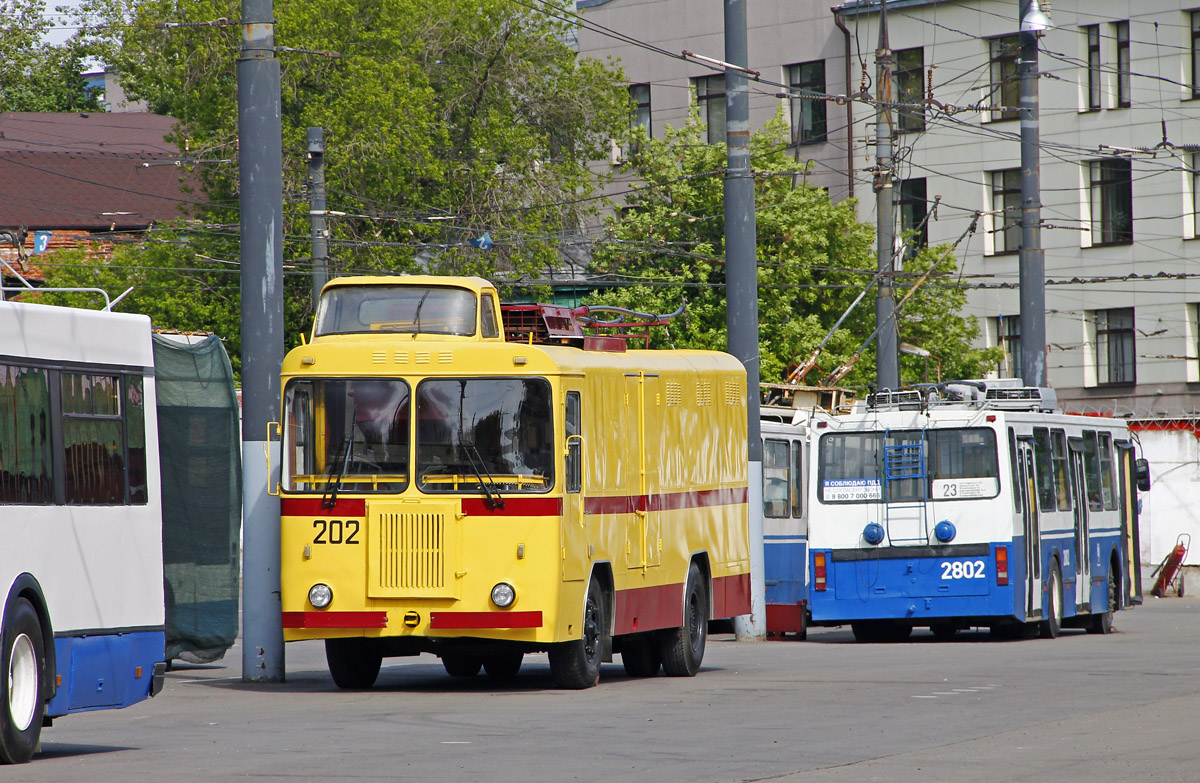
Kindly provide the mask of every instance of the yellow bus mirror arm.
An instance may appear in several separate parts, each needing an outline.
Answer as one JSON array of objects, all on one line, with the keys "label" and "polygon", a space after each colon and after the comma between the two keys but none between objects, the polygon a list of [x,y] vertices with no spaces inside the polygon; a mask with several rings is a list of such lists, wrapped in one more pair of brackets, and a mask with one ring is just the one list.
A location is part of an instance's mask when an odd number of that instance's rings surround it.
[{"label": "yellow bus mirror arm", "polygon": [[264,454],[266,462],[266,472],[268,484],[267,490],[269,496],[276,497],[280,495],[280,483],[276,481],[272,489],[271,480],[271,467],[270,444],[272,441],[272,435],[279,437],[281,433],[281,422],[273,421],[267,423],[267,436],[264,442]]}]

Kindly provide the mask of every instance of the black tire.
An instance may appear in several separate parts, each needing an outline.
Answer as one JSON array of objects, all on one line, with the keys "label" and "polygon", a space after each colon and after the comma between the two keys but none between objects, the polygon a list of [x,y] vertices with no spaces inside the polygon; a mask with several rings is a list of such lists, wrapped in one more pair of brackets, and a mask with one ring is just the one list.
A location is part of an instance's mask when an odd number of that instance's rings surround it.
[{"label": "black tire", "polygon": [[654,677],[659,673],[661,666],[657,645],[652,637],[648,635],[641,635],[625,639],[621,651],[622,663],[627,674],[631,677],[639,678]]},{"label": "black tire", "polygon": [[518,652],[514,653],[504,653],[492,655],[483,659],[483,666],[490,679],[498,681],[510,681],[515,678],[521,667],[523,659],[523,653]]},{"label": "black tire", "polygon": [[1094,634],[1111,634],[1113,630],[1113,624],[1114,614],[1118,607],[1118,592],[1116,570],[1110,567],[1110,572],[1107,580],[1106,611],[1095,615],[1088,626],[1087,631]]},{"label": "black tire", "polygon": [[554,644],[549,651],[549,661],[553,679],[560,688],[578,690],[595,686],[599,682],[600,665],[604,655],[604,638],[607,626],[606,601],[599,581],[593,576],[588,587],[582,620],[581,639]]},{"label": "black tire", "polygon": [[325,643],[327,664],[331,675],[336,685],[341,689],[358,690],[369,689],[374,685],[381,667],[382,654],[379,646],[374,639],[352,638],[327,639]]},{"label": "black tire", "polygon": [[706,647],[709,610],[707,587],[699,566],[694,561],[690,566],[684,592],[683,623],[682,627],[660,631],[658,652],[665,673],[669,676],[693,676],[699,671]]},{"label": "black tire", "polygon": [[475,656],[448,654],[441,656],[442,663],[447,673],[453,677],[467,678],[476,676],[482,667],[484,662],[482,658]]},{"label": "black tire", "polygon": [[1047,590],[1046,618],[1041,623],[1039,629],[1041,638],[1050,639],[1058,638],[1061,630],[1063,617],[1063,590],[1060,569],[1057,561],[1053,561],[1050,570],[1050,580]]},{"label": "black tire", "polygon": [[958,624],[954,622],[938,622],[930,624],[930,630],[934,637],[940,641],[948,641],[954,638],[960,628]]},{"label": "black tire", "polygon": [[42,628],[36,611],[28,600],[19,597],[13,604],[10,612],[5,616],[0,659],[0,762],[12,764],[29,762],[38,748],[45,707],[46,658]]},{"label": "black tire", "polygon": [[856,641],[860,643],[894,643],[906,641],[912,634],[912,626],[905,624],[882,620],[851,622],[851,629]]}]

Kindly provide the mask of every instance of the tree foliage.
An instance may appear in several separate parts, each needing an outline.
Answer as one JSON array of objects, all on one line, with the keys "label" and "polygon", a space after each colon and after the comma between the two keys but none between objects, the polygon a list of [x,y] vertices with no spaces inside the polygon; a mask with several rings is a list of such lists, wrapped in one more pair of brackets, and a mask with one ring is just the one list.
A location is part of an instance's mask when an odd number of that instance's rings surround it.
[{"label": "tree foliage", "polygon": [[[647,183],[628,195],[626,208],[609,222],[610,239],[596,255],[597,270],[626,285],[597,296],[596,303],[613,304],[645,312],[665,313],[675,310],[682,296],[688,297],[687,320],[654,337],[658,344],[723,350],[727,347],[723,204],[724,145],[705,145],[696,116],[682,130],[668,128],[663,139],[632,139],[629,169]],[[807,183],[805,168],[790,155],[783,119],[776,117],[750,140],[756,200],[760,378],[765,382],[778,382],[812,353],[871,279],[876,269],[873,230],[856,219],[854,201],[833,204],[824,190]],[[939,268],[900,311],[900,339],[925,348],[941,358],[944,376],[977,377],[995,362],[990,353],[969,348],[979,331],[975,320],[958,316],[966,293],[948,284],[956,264],[944,248],[923,251],[908,267],[923,271],[936,261]],[[874,331],[874,294],[869,292],[831,336],[807,381],[813,383],[851,357]],[[861,386],[874,379],[874,345],[871,341],[843,383]],[[920,381],[921,363],[905,356],[902,366],[904,382]],[[908,289],[901,283],[897,299]]]},{"label": "tree foliage", "polygon": [[88,90],[82,74],[87,51],[76,40],[60,45],[45,44],[44,37],[52,27],[44,14],[45,8],[42,0],[9,0],[0,4],[0,89],[0,112],[55,112],[100,111],[99,96]]}]

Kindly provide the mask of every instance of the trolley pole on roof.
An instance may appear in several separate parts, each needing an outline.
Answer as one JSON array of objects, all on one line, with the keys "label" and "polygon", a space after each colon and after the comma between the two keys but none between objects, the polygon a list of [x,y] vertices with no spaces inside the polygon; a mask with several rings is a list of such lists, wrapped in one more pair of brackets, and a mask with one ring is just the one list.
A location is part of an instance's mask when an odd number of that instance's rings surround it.
[{"label": "trolley pole on roof", "polygon": [[894,389],[900,386],[898,343],[898,330],[895,318],[894,281],[896,250],[895,246],[893,160],[893,119],[890,104],[893,99],[892,82],[892,55],[888,33],[886,0],[881,3],[879,39],[876,54],[877,74],[876,162],[873,186],[877,197],[877,265],[879,273],[876,302],[876,325],[878,332],[876,347],[877,386],[882,389]]},{"label": "trolley pole on roof", "polygon": [[[271,496],[268,489],[278,482],[270,473],[272,464],[277,472],[280,454],[268,430],[280,406],[280,371],[283,355],[282,245],[283,241],[281,98],[280,66],[274,55],[273,0],[242,0],[242,44],[237,67],[239,134],[242,386],[243,491],[243,631],[242,680],[263,682],[282,681],[285,677],[280,596],[280,506],[278,496]],[[274,451],[274,458],[268,461],[268,450]]]},{"label": "trolley pole on roof", "polygon": [[751,615],[734,618],[737,639],[746,641],[765,638],[765,600],[762,483],[762,449],[760,431],[760,388],[757,289],[755,191],[750,162],[750,131],[748,93],[744,72],[748,64],[748,42],[745,0],[724,0],[725,50],[726,79],[727,168],[724,183],[724,223],[726,256],[728,350],[744,364],[747,374],[748,454],[748,503],[751,582]]},{"label": "trolley pole on roof", "polygon": [[327,259],[328,255],[328,243],[324,158],[325,148],[322,127],[307,127],[309,193],[310,199],[311,249],[313,268],[313,298],[314,316],[321,292],[328,279]]},{"label": "trolley pole on roof", "polygon": [[1049,20],[1041,10],[1038,0],[1020,0],[1020,45],[1019,78],[1021,172],[1021,216],[1022,240],[1019,251],[1020,331],[1020,350],[1023,382],[1028,386],[1047,387],[1045,313],[1045,262],[1040,240],[1040,190],[1038,52],[1038,37],[1049,25]]}]

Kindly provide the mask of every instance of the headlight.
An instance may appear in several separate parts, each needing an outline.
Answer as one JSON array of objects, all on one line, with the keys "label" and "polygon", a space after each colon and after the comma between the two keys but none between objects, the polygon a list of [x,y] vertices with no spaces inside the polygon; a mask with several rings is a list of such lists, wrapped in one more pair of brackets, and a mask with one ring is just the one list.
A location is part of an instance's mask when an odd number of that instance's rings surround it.
[{"label": "headlight", "polygon": [[311,587],[308,593],[308,599],[311,605],[318,609],[322,609],[330,605],[333,596],[332,589],[327,584],[321,583],[317,583]]},{"label": "headlight", "polygon": [[498,608],[506,608],[512,605],[515,600],[515,590],[512,585],[502,582],[493,587],[491,593],[491,600]]}]

